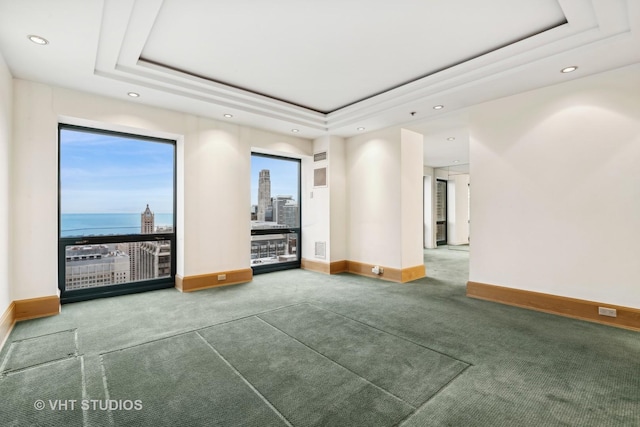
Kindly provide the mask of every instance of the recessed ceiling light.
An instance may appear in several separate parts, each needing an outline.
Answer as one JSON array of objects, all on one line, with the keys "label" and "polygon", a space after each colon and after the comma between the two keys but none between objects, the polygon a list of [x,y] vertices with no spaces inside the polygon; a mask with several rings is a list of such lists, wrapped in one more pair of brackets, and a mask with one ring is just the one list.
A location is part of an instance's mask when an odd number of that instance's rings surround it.
[{"label": "recessed ceiling light", "polygon": [[438,110],[442,109],[445,107],[442,105],[437,105],[433,107],[433,109]]},{"label": "recessed ceiling light", "polygon": [[358,127],[357,130],[360,131],[364,131],[365,129],[365,127]]},{"label": "recessed ceiling light", "polygon": [[231,118],[234,116],[231,114],[224,114],[223,116],[226,118]]},{"label": "recessed ceiling light", "polygon": [[45,45],[49,44],[49,41],[44,38],[40,36],[34,35],[27,35],[28,39],[34,43],[38,44],[39,45]]},{"label": "recessed ceiling light", "polygon": [[291,129],[291,132],[296,133],[300,132],[299,131],[298,129]]},{"label": "recessed ceiling light", "polygon": [[570,73],[577,70],[579,68],[576,66],[569,66],[571,67],[567,67],[561,70],[562,73]]},{"label": "recessed ceiling light", "polygon": [[452,141],[456,139],[455,137],[449,137],[448,136],[447,141]]},{"label": "recessed ceiling light", "polygon": [[135,92],[128,92],[127,94],[129,97],[136,98],[140,96],[140,94]]},{"label": "recessed ceiling light", "polygon": [[459,163],[459,160],[454,160],[453,164],[454,163]]}]

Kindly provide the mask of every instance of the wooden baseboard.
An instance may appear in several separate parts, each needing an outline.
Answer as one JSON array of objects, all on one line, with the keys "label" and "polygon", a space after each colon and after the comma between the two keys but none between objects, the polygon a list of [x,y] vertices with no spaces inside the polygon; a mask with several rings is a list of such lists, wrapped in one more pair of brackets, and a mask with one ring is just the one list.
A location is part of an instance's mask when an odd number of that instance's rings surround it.
[{"label": "wooden baseboard", "polygon": [[[231,285],[249,282],[253,279],[253,270],[249,268],[247,269],[218,272],[209,274],[188,276],[183,277],[183,276],[176,275],[175,286],[180,292],[190,292],[214,287]],[[220,278],[225,275],[224,279]]]},{"label": "wooden baseboard", "polygon": [[402,269],[401,272],[401,282],[404,283],[408,282],[422,278],[426,276],[426,269],[424,264],[416,266]]},{"label": "wooden baseboard", "polygon": [[11,303],[7,308],[4,313],[0,318],[0,352],[9,336],[15,322],[15,302],[11,302]]},{"label": "wooden baseboard", "polygon": [[424,277],[426,274],[424,265],[420,265],[403,269],[392,268],[381,266],[383,269],[383,273],[378,275],[371,272],[374,265],[351,261],[347,261],[347,271],[351,273],[374,278],[400,283],[404,283]]},{"label": "wooden baseboard", "polygon": [[14,301],[15,305],[15,320],[19,321],[56,315],[60,313],[60,298],[56,295],[50,296],[28,299],[18,300]]},{"label": "wooden baseboard", "polygon": [[301,268],[307,270],[326,274],[330,274],[330,263],[323,262],[310,260],[303,258],[301,260]]},{"label": "wooden baseboard", "polygon": [[327,274],[335,274],[344,272],[348,271],[347,265],[347,261],[343,260],[329,263],[311,260],[303,258],[301,261],[301,268],[308,270],[322,273]]},{"label": "wooden baseboard", "polygon": [[[555,314],[633,330],[640,331],[640,310],[633,308],[572,298],[505,287],[468,281],[467,286],[467,296],[474,298]],[[606,317],[598,314],[598,307],[611,308],[617,310],[617,317]]]},{"label": "wooden baseboard", "polygon": [[330,274],[336,274],[346,272],[348,271],[348,261],[344,260],[339,260],[341,261],[335,261],[330,263]]}]

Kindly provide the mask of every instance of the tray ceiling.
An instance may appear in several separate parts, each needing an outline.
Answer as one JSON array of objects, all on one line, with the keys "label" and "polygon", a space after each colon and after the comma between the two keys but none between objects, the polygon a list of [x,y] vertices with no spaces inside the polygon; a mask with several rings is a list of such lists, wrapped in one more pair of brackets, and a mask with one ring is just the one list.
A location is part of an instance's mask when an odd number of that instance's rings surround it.
[{"label": "tray ceiling", "polygon": [[[425,165],[441,166],[468,161],[468,108],[483,102],[640,62],[640,1],[632,0],[345,0],[271,1],[165,0],[0,0],[0,51],[14,77],[252,127],[309,138],[325,135],[348,136],[398,125],[425,135]],[[50,40],[47,46],[34,45],[26,35],[37,34]],[[580,67],[572,74],[562,74],[559,69],[572,65]],[[128,98],[127,92],[139,92],[139,98]]]},{"label": "tray ceiling", "polygon": [[490,1],[464,0],[430,1],[401,0],[390,2],[386,0],[334,0],[302,3],[298,0],[281,0],[277,2],[262,2],[250,0],[219,2],[164,0],[147,35],[139,60],[235,87],[324,113],[342,108],[567,23],[566,18],[557,0],[496,0]]}]

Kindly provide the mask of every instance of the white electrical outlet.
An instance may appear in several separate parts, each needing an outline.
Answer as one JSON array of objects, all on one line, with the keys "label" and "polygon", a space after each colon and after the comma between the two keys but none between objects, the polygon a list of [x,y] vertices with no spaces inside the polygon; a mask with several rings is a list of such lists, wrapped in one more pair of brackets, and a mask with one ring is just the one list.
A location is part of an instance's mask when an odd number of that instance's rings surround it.
[{"label": "white electrical outlet", "polygon": [[616,317],[617,317],[617,310],[612,308],[600,307],[598,307],[598,314],[603,316]]},{"label": "white electrical outlet", "polygon": [[226,280],[226,274],[219,274],[218,277],[218,281],[221,281]]},{"label": "white electrical outlet", "polygon": [[377,275],[380,274],[380,267],[378,266],[374,266],[372,269],[372,273]]}]

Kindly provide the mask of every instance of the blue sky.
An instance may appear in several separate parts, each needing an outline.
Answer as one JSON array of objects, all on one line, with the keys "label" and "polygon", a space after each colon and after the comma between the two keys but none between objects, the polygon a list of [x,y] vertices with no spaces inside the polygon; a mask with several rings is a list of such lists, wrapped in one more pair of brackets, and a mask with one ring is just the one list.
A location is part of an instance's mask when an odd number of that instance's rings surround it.
[{"label": "blue sky", "polygon": [[[141,213],[148,203],[153,212],[160,213],[171,213],[173,209],[173,169],[174,147],[170,144],[112,135],[85,132],[69,129],[62,129],[60,133],[61,142],[60,149],[61,213]],[[266,169],[270,170],[271,182],[271,195],[291,195],[296,201],[298,197],[298,176],[299,162],[253,155],[251,166],[251,204],[257,204],[259,170]]]},{"label": "blue sky", "polygon": [[61,129],[60,157],[61,213],[138,213],[143,211],[148,203],[153,211],[159,213],[173,213],[173,168],[174,148],[172,144],[141,140],[111,135],[98,134],[66,129]]},{"label": "blue sky", "polygon": [[258,205],[258,196],[259,172],[264,169],[270,170],[271,188],[271,196],[284,195],[289,195],[298,201],[298,176],[299,162],[267,157],[256,155],[252,155],[251,162],[251,204]]}]

